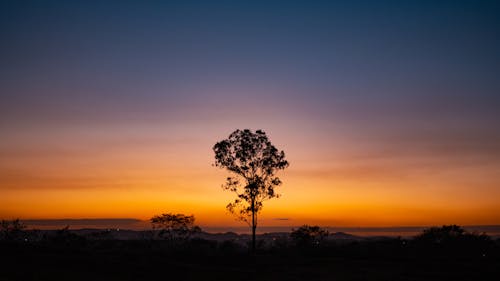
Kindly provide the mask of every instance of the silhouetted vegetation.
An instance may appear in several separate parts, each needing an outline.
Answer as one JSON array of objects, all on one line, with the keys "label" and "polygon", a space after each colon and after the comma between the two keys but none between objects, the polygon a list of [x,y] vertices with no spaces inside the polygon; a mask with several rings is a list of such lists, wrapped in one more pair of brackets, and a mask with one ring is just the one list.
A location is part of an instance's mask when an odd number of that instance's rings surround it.
[{"label": "silhouetted vegetation", "polygon": [[422,250],[420,251],[431,252],[435,255],[447,256],[450,255],[459,256],[472,254],[475,255],[487,255],[493,242],[489,236],[483,233],[482,234],[466,232],[462,227],[455,225],[445,225],[441,227],[434,227],[426,229],[419,235],[414,238],[412,242]]},{"label": "silhouetted vegetation", "polygon": [[[248,254],[252,236],[233,233],[211,234],[199,231],[184,242],[182,247],[171,247],[171,241],[162,237],[146,235],[149,231],[105,230],[73,230],[68,227],[57,230],[22,230],[24,239],[1,239],[0,246],[1,281],[24,280],[136,280],[161,279],[186,280],[390,280],[496,280],[500,271],[500,241],[491,239],[485,234],[470,233],[458,226],[446,226],[427,229],[413,239],[360,237],[330,233],[320,227],[303,225],[289,233],[269,233],[256,236],[260,245],[255,255]],[[194,228],[194,219],[189,216],[168,214],[171,216],[159,216],[162,226],[164,220],[170,222],[179,220],[181,224],[173,223],[172,228],[183,227]],[[126,235],[135,235],[125,239]],[[11,221],[8,226],[13,229]],[[13,225],[23,225],[19,222]]]},{"label": "silhouetted vegetation", "polygon": [[0,223],[0,240],[16,240],[23,239],[22,237],[24,233],[24,229],[27,227],[18,219],[14,219],[16,220],[2,220]]},{"label": "silhouetted vegetation", "polygon": [[219,142],[214,145],[213,149],[215,153],[215,166],[226,169],[235,176],[228,177],[222,188],[234,192],[237,197],[233,202],[227,205],[228,211],[236,215],[238,219],[247,223],[251,227],[252,233],[252,251],[255,252],[256,242],[257,215],[262,210],[264,201],[280,196],[275,191],[275,187],[279,186],[282,182],[276,175],[277,171],[287,168],[289,164],[285,159],[285,155],[283,151],[279,151],[269,140],[265,132],[258,130],[254,132],[250,130],[247,129],[243,130],[237,130],[230,134],[229,138]]},{"label": "silhouetted vegetation", "polygon": [[153,226],[153,229],[159,230],[158,235],[163,238],[167,239],[173,243],[176,242],[182,242],[190,238],[194,234],[201,232],[201,228],[195,225],[194,226],[195,217],[192,215],[188,216],[183,214],[177,214],[165,213],[167,214],[158,215],[151,218],[150,220]]},{"label": "silhouetted vegetation", "polygon": [[429,244],[440,244],[453,243],[465,241],[489,241],[490,239],[486,234],[468,233],[461,227],[457,225],[445,225],[441,227],[432,227],[424,230],[422,234],[416,236],[415,240]]},{"label": "silhouetted vegetation", "polygon": [[84,246],[86,243],[87,237],[82,236],[77,234],[70,231],[70,227],[68,224],[67,226],[60,229],[53,233],[49,236],[47,238],[50,242],[63,245],[80,245]]},{"label": "silhouetted vegetation", "polygon": [[328,231],[318,226],[303,225],[297,229],[292,230],[290,235],[292,239],[297,246],[303,247],[307,247],[314,246],[319,247],[321,243],[328,235]]}]

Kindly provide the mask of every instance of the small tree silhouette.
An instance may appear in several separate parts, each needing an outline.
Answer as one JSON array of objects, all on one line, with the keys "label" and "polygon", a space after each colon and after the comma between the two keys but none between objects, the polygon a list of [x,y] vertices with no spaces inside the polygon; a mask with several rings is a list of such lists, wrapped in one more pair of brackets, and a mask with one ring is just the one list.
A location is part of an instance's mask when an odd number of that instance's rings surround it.
[{"label": "small tree silhouette", "polygon": [[0,223],[0,239],[7,240],[16,240],[20,238],[21,234],[23,234],[26,227],[26,225],[22,223],[19,219],[17,219],[10,221],[6,220],[2,220]]},{"label": "small tree silhouette", "polygon": [[193,215],[187,216],[183,214],[179,214],[165,213],[167,214],[158,215],[151,218],[150,220],[154,229],[160,229],[159,235],[173,242],[177,240],[185,240],[195,233],[201,232],[201,228],[195,225],[194,224],[195,218]]},{"label": "small tree silhouette", "polygon": [[433,227],[426,229],[420,234],[414,237],[414,243],[418,245],[418,249],[422,251],[432,251],[433,256],[434,255],[473,256],[485,256],[493,249],[495,245],[489,236],[484,233],[469,232],[457,225],[444,225],[441,227]]},{"label": "small tree silhouette", "polygon": [[415,239],[417,240],[435,243],[440,243],[455,240],[460,238],[466,233],[464,229],[457,225],[444,225],[441,227],[433,227],[424,229],[422,233],[416,236]]},{"label": "small tree silhouette", "polygon": [[216,143],[213,148],[215,155],[215,166],[221,168],[226,169],[235,176],[228,177],[222,188],[236,193],[237,197],[234,201],[226,206],[228,211],[236,215],[238,219],[245,222],[251,227],[252,233],[252,251],[255,252],[255,236],[257,224],[257,215],[263,206],[263,201],[271,199],[280,196],[275,191],[275,187],[279,186],[282,182],[276,175],[277,171],[284,169],[290,165],[285,159],[285,155],[283,151],[279,151],[269,140],[265,132],[258,130],[254,132],[248,129],[243,130],[236,130],[226,139]]},{"label": "small tree silhouette", "polygon": [[488,241],[491,239],[484,233],[480,234],[476,233],[471,233],[464,230],[461,226],[455,225],[444,225],[440,227],[433,227],[424,229],[422,233],[414,237],[417,242],[422,242],[434,244],[443,244],[457,242],[484,241]]},{"label": "small tree silhouette", "polygon": [[310,246],[319,245],[323,240],[325,238],[329,235],[328,231],[319,227],[320,226],[315,226],[303,225],[297,229],[293,229],[291,233],[291,239],[295,242],[297,246]]}]

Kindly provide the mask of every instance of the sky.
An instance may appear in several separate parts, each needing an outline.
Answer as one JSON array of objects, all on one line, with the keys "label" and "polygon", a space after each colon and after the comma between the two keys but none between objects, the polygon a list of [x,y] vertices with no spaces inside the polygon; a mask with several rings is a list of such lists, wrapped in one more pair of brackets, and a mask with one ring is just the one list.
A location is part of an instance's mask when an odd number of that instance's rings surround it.
[{"label": "sky", "polygon": [[290,167],[279,174],[284,184],[277,189],[283,197],[266,202],[258,225],[387,226],[456,224],[473,225],[500,224],[500,56],[500,4],[494,1],[378,1],[0,1],[0,218],[43,219],[80,218],[134,218],[145,220],[159,213],[193,213],[201,226],[241,226],[224,208],[234,197],[220,188],[229,172],[213,167],[213,145],[237,129],[263,129],[277,148],[285,151]]}]

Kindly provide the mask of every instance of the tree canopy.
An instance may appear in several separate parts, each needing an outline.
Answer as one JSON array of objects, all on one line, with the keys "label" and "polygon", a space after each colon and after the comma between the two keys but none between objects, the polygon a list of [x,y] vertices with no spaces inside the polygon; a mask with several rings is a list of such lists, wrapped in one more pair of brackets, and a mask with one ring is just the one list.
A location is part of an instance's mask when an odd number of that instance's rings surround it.
[{"label": "tree canopy", "polygon": [[264,131],[260,130],[253,132],[249,129],[241,130],[238,129],[231,133],[228,138],[216,143],[213,148],[215,155],[215,166],[224,169],[228,170],[231,174],[223,185],[223,189],[236,193],[236,199],[226,206],[227,210],[236,215],[239,220],[247,222],[252,228],[253,244],[253,249],[255,246],[255,230],[257,226],[257,215],[262,209],[264,201],[280,196],[274,189],[283,182],[275,175],[278,171],[287,168],[289,164],[285,157],[284,151],[279,151],[270,141]]},{"label": "tree canopy", "polygon": [[292,239],[296,244],[300,246],[317,245],[325,238],[329,235],[328,231],[318,226],[303,225],[297,229],[293,229],[290,235]]},{"label": "tree canopy", "polygon": [[159,236],[172,240],[189,238],[193,234],[202,230],[198,226],[194,225],[195,217],[192,215],[165,213],[165,214],[154,216],[150,220],[154,229],[160,229]]}]

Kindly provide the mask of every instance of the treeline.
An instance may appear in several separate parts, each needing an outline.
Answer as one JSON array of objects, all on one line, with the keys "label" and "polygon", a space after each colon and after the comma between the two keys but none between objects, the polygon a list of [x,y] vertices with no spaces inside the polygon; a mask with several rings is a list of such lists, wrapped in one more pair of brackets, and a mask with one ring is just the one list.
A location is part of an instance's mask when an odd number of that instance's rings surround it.
[{"label": "treeline", "polygon": [[[396,255],[401,256],[431,253],[435,255],[473,256],[481,257],[496,256],[500,253],[500,239],[495,240],[483,233],[476,233],[468,232],[458,225],[448,225],[426,229],[420,234],[410,239],[396,238],[362,238],[358,237],[339,239],[321,227],[304,225],[287,234],[267,234],[259,235],[257,241],[257,248],[260,252],[291,253],[318,255]],[[132,245],[137,251],[142,247],[165,251],[211,253],[247,253],[251,246],[249,237],[232,233],[220,234],[211,234],[203,232],[201,228],[194,224],[194,216],[188,216],[181,214],[162,214],[151,219],[152,230],[133,232],[137,236],[132,239],[121,240],[116,237],[117,231],[103,230],[88,231],[84,234],[69,230],[69,226],[54,231],[29,230],[20,220],[0,221],[0,240],[3,245],[10,244],[36,244],[48,247],[107,247],[111,248],[126,244]]]},{"label": "treeline", "polygon": [[[411,239],[395,238],[354,238],[338,239],[338,233],[332,234],[318,226],[302,226],[289,233],[258,235],[256,252],[252,252],[252,240],[250,235],[238,235],[234,233],[212,234],[206,233],[194,226],[194,220],[188,216],[162,216],[156,219],[155,229],[143,232],[138,239],[118,240],[114,234],[125,232],[103,230],[87,232],[83,235],[66,227],[58,230],[46,231],[29,230],[19,221],[3,221],[0,233],[0,263],[2,267],[0,281],[23,280],[67,280],[69,275],[71,280],[136,280],[159,279],[186,280],[234,280],[236,275],[238,280],[404,280],[497,280],[500,273],[500,241],[492,239],[485,234],[471,233],[456,225],[429,228]],[[170,219],[175,219],[176,223],[169,223]]]}]

